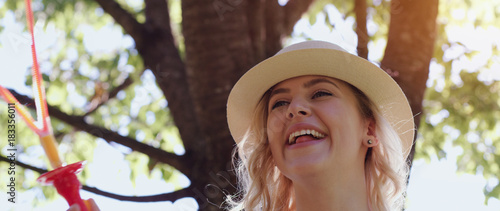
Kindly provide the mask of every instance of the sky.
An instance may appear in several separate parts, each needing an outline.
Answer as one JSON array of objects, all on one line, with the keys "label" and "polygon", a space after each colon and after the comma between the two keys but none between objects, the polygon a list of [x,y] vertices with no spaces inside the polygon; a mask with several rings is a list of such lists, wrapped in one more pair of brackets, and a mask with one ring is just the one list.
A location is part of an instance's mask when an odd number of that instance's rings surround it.
[{"label": "sky", "polygon": [[[500,200],[491,198],[485,206],[483,189],[487,182],[481,175],[463,174],[457,174],[456,160],[462,149],[447,142],[444,149],[447,153],[446,158],[439,160],[436,156],[432,156],[430,163],[423,160],[415,160],[411,172],[406,205],[408,211],[433,210],[464,210],[487,211],[500,210]],[[100,189],[125,195],[148,195],[172,191],[175,186],[164,181],[159,172],[154,172],[150,178],[146,176],[139,176],[134,185],[129,179],[130,170],[120,150],[100,138],[94,151],[94,162],[88,162],[86,170],[92,173],[86,184]],[[5,28],[0,34],[0,55],[2,67],[0,71],[0,84],[5,87],[12,88],[21,93],[31,95],[31,89],[24,85],[26,75],[30,74],[28,68],[31,64],[31,60],[29,35],[24,29],[24,23],[17,22],[12,14],[8,14],[0,20],[0,25]],[[286,45],[299,42],[306,37],[338,43],[351,53],[355,53],[357,38],[352,28],[355,21],[351,18],[343,19],[340,14],[335,8],[328,7],[330,21],[335,22],[336,29],[331,30],[321,21],[326,19],[321,13],[317,18],[318,22],[312,25],[306,20],[301,20],[296,24],[292,38],[286,40]],[[85,36],[84,41],[85,48],[90,52],[104,52],[121,47],[132,46],[133,42],[129,36],[121,34],[121,29],[115,26],[109,25],[97,30],[83,24],[78,29],[84,31]],[[81,191],[82,198],[94,198],[102,210],[135,210],[139,209],[156,210],[196,210],[198,206],[189,198],[179,200],[175,202],[141,203],[123,202],[93,194],[85,191]],[[54,201],[43,204],[36,208],[31,208],[31,201],[35,198],[44,198],[40,188],[33,189],[19,194],[18,202],[15,207],[8,203],[5,194],[0,194],[0,207],[8,206],[12,210],[67,210],[67,203],[60,197]],[[49,24],[47,28],[35,27],[37,49],[40,61],[47,61],[52,53],[61,49],[57,44],[57,40],[63,37],[62,32],[57,30],[53,25]],[[369,61],[378,61],[382,58],[385,45],[385,41],[369,42]],[[465,28],[456,27],[452,29],[460,33],[454,39],[469,39],[466,37],[493,36],[491,31],[479,32]],[[431,65],[429,78],[437,83],[441,80],[442,71],[438,65]],[[137,92],[158,92],[157,88],[151,87],[139,86]],[[485,80],[500,80],[499,72],[484,76]],[[147,70],[142,82],[154,81],[154,76]],[[189,184],[189,179],[180,175],[178,181],[186,188]],[[377,30],[377,25],[368,21],[368,32],[372,33]],[[71,101],[74,106],[82,105],[84,101],[75,96]],[[50,73],[50,64],[42,67],[42,72]],[[482,43],[477,40],[470,44],[481,48]],[[139,99],[133,109],[137,110],[142,106]],[[182,147],[176,147],[176,153],[183,153]],[[36,174],[27,172],[27,177],[35,178]],[[66,54],[77,56],[70,48]],[[96,74],[90,68],[86,74]],[[1,153],[5,156],[6,152],[3,148]],[[37,26],[42,26],[41,22],[37,22]],[[61,67],[68,64],[60,63]],[[0,0],[0,7],[4,1]],[[37,162],[25,160],[24,162]],[[42,151],[41,147],[36,149]]]}]

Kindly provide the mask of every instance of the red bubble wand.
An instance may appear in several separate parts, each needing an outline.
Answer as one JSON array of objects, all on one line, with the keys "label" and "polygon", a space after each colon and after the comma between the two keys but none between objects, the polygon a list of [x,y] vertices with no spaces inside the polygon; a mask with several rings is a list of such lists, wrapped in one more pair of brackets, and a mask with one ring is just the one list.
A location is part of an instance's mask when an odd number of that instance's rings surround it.
[{"label": "red bubble wand", "polygon": [[15,97],[9,91],[0,85],[0,96],[9,103],[13,103],[17,111],[27,124],[29,128],[35,132],[39,136],[41,144],[49,160],[51,165],[55,169],[42,175],[36,180],[44,185],[54,185],[60,195],[64,197],[70,206],[77,203],[82,211],[91,210],[87,201],[81,199],[79,192],[81,185],[76,176],[83,169],[84,161],[82,161],[68,165],[64,165],[60,158],[50,122],[44,87],[42,81],[42,77],[39,68],[35,47],[34,33],[33,14],[31,6],[31,0],[25,0],[27,22],[31,37],[31,47],[33,63],[32,70],[33,89],[38,120],[36,125],[32,117],[25,107],[21,105]]}]

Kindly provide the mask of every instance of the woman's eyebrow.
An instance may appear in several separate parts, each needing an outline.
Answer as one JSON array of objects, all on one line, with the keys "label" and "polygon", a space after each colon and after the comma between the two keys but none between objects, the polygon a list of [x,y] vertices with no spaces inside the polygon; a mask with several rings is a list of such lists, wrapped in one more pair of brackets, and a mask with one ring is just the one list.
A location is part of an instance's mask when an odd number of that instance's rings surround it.
[{"label": "woman's eyebrow", "polygon": [[303,87],[306,88],[308,88],[319,83],[329,83],[340,89],[339,86],[332,81],[325,78],[317,78],[315,79],[314,79],[305,83],[304,83]]},{"label": "woman's eyebrow", "polygon": [[284,93],[289,93],[290,91],[290,89],[286,88],[280,88],[273,90],[270,95],[270,99],[273,95]]},{"label": "woman's eyebrow", "polygon": [[[328,83],[333,85],[339,89],[340,89],[338,85],[332,81],[325,78],[315,78],[317,79],[313,79],[305,83],[304,83],[303,87],[306,88],[308,88],[315,85],[319,83]],[[271,91],[270,98],[274,95],[284,93],[289,93],[290,91],[290,89],[286,88],[278,88]]]}]

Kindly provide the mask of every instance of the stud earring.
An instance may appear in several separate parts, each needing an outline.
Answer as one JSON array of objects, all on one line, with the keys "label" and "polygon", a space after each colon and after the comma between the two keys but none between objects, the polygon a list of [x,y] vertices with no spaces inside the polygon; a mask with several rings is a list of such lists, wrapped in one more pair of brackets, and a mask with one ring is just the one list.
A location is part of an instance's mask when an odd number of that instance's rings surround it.
[{"label": "stud earring", "polygon": [[370,138],[367,142],[370,146],[373,142]]}]

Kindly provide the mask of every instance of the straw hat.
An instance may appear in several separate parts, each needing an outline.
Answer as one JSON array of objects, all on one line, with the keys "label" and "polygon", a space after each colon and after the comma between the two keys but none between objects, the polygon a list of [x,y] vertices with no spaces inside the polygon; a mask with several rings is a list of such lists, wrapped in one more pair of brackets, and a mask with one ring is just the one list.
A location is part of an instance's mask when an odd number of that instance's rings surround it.
[{"label": "straw hat", "polygon": [[236,143],[240,142],[250,125],[252,118],[255,114],[255,107],[266,91],[276,84],[290,78],[307,75],[317,75],[333,77],[344,81],[356,87],[365,93],[379,109],[384,117],[396,131],[402,141],[403,153],[407,158],[412,145],[414,134],[414,122],[410,106],[403,92],[396,82],[383,70],[366,60],[351,54],[335,44],[321,41],[307,41],[286,47],[273,56],[256,65],[241,77],[230,92],[227,105],[227,118],[230,131]]}]

